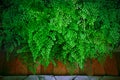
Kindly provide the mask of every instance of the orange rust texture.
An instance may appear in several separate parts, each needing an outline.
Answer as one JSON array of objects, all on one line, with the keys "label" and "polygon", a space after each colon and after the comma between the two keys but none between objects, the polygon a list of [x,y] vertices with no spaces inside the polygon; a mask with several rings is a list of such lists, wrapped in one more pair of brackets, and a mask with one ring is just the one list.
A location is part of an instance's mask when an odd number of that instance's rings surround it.
[{"label": "orange rust texture", "polygon": [[54,65],[51,63],[47,66],[49,67],[43,67],[42,65],[41,70],[41,74],[53,74],[53,69]]},{"label": "orange rust texture", "polygon": [[67,69],[65,65],[59,61],[57,61],[57,66],[55,66],[53,71],[54,75],[67,75],[68,73]]},{"label": "orange rust texture", "polygon": [[115,55],[114,54],[112,58],[108,57],[107,58],[104,65],[105,71],[107,76],[108,75],[118,75],[118,69]]},{"label": "orange rust texture", "polygon": [[[76,68],[75,71],[72,72],[75,72],[71,74],[85,75],[83,74],[88,75],[119,75],[120,73],[119,74],[120,70],[120,54],[116,54],[118,55],[113,55],[113,57],[112,58],[108,57],[107,58],[105,62],[103,63],[105,64],[100,64],[96,59],[90,60],[92,61],[88,60],[85,65],[84,70],[81,70],[78,66],[77,64],[75,67]],[[21,62],[23,61],[21,61],[17,58],[15,58],[7,62],[6,60],[5,62],[5,59],[4,54],[0,53],[0,74],[3,75],[1,74],[12,75],[24,75],[33,74],[26,66],[26,65]],[[57,65],[58,66],[54,66],[51,62],[47,68],[46,66],[46,68],[39,64],[37,68],[36,69],[36,74],[44,74],[59,75],[68,75],[70,74],[66,67],[62,62],[58,61],[56,61]]]},{"label": "orange rust texture", "polygon": [[93,71],[92,65],[92,61],[88,60],[87,61],[84,68],[84,73],[87,75],[93,75],[94,74]]},{"label": "orange rust texture", "polygon": [[97,60],[93,59],[92,64],[93,62],[92,66],[94,75],[105,75],[104,65],[99,63]]}]

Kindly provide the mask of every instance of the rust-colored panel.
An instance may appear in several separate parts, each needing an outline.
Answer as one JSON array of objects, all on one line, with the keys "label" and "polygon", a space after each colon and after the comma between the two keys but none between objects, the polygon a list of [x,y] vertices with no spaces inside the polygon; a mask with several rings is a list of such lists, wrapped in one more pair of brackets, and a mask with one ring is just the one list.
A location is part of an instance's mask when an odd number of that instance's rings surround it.
[{"label": "rust-colored panel", "polygon": [[56,75],[67,75],[68,73],[68,72],[65,65],[59,61],[57,61],[57,66],[54,67],[53,73]]},{"label": "rust-colored panel", "polygon": [[[107,58],[104,64],[105,65],[103,65],[96,60],[94,59],[95,60],[90,60],[86,61],[86,63],[84,69],[84,70],[79,69],[78,65],[77,67],[75,66],[76,69],[75,69],[74,73],[71,74],[76,74],[85,75],[83,74],[92,75],[118,75],[120,70],[120,57],[119,53],[115,56],[114,54],[112,58],[108,57]],[[5,56],[2,54],[0,54],[1,58],[0,59],[0,70],[1,74],[6,75],[22,75],[33,74],[30,70],[29,72],[27,66],[26,68],[27,63],[25,64],[22,63],[21,60],[17,59],[19,58],[14,58],[11,60],[7,62],[6,60],[5,62],[5,57],[2,58],[2,56]],[[39,65],[38,66],[36,69],[36,74],[47,74],[62,75],[68,75],[70,74],[66,67],[62,62],[58,61],[56,61],[57,65],[58,66],[53,66],[52,62],[51,64],[50,62],[49,66],[45,69],[43,66]],[[33,66],[35,65],[30,65]]]},{"label": "rust-colored panel", "polygon": [[29,62],[29,65],[27,65],[28,72],[27,73],[28,75],[37,74],[41,74],[41,65],[38,63],[33,63],[35,64],[31,63],[31,65]]},{"label": "rust-colored panel", "polygon": [[93,62],[92,66],[94,74],[95,75],[105,75],[104,65],[98,62],[97,60],[93,59],[92,64]]},{"label": "rust-colored panel", "polygon": [[91,60],[87,60],[84,68],[84,73],[88,75],[93,75],[94,74],[92,66],[92,61]]},{"label": "rust-colored panel", "polygon": [[65,62],[65,66],[68,72],[67,71],[68,75],[78,75],[80,73],[80,69],[77,63],[72,64],[72,63],[67,62],[66,64]]},{"label": "rust-colored panel", "polygon": [[112,58],[108,57],[107,58],[104,64],[104,68],[105,68],[106,75],[118,75],[118,71],[117,67],[116,56],[115,58],[114,54]]},{"label": "rust-colored panel", "polygon": [[36,74],[43,74],[41,73],[42,65],[41,67],[40,63],[36,69]]},{"label": "rust-colored panel", "polygon": [[78,65],[77,64],[75,68],[77,69],[75,69],[73,74],[80,74],[80,69]]},{"label": "rust-colored panel", "polygon": [[27,66],[28,71],[28,75],[37,74],[41,74],[41,64],[38,62],[34,63],[30,63],[30,61]]},{"label": "rust-colored panel", "polygon": [[16,75],[23,75],[27,74],[27,67],[18,59],[15,60],[16,64],[14,67],[16,70]]},{"label": "rust-colored panel", "polygon": [[46,67],[42,66],[41,69],[41,74],[53,74],[53,70],[54,66],[51,62],[48,66],[49,67]]}]

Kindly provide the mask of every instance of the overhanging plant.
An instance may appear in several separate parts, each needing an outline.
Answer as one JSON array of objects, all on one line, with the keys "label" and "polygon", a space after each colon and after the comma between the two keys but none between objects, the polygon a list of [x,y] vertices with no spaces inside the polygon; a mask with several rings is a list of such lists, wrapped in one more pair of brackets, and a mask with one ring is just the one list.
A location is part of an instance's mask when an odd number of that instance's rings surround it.
[{"label": "overhanging plant", "polygon": [[[111,55],[111,52],[116,48],[118,43],[120,39],[120,13],[119,15],[120,9],[116,8],[118,7],[117,0],[114,3],[112,0],[108,2],[104,0],[95,1],[73,0],[10,0],[12,1],[3,0],[2,25],[3,30],[1,31],[0,42],[1,49],[5,48],[4,49],[9,56],[12,52],[15,55],[20,55],[24,56],[26,60],[32,59],[33,62],[41,62],[39,63],[45,66],[46,66],[51,62],[55,63],[54,62],[55,59],[59,60],[63,62],[77,63],[82,69],[86,60],[89,59],[95,58],[99,60],[101,57],[105,57],[107,55]],[[32,56],[33,57],[28,57],[28,56]],[[27,56],[25,56],[26,54],[27,52]]]}]

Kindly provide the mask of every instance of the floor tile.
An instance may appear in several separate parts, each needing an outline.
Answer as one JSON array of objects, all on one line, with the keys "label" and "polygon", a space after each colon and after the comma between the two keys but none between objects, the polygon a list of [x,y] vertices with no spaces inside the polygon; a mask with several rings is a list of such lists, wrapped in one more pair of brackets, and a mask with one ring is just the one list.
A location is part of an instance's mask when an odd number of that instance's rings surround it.
[{"label": "floor tile", "polygon": [[89,77],[87,76],[78,76],[73,80],[89,80]]},{"label": "floor tile", "polygon": [[54,80],[73,80],[74,77],[75,79],[75,76],[55,76],[56,79]]},{"label": "floor tile", "polygon": [[[40,80],[39,77],[37,75],[31,75],[29,76],[25,79],[24,80]],[[45,78],[43,77],[43,78]],[[43,80],[45,80],[43,79]],[[42,78],[41,79],[42,79]]]},{"label": "floor tile", "polygon": [[47,80],[57,80],[54,78],[56,77],[51,75],[49,76],[44,76],[44,79]]}]

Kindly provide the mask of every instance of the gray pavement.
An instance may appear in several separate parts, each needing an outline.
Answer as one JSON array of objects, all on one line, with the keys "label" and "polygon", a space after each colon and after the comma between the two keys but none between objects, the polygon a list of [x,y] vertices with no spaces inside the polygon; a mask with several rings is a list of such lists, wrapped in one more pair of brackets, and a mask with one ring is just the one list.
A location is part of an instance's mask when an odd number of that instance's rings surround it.
[{"label": "gray pavement", "polygon": [[30,75],[28,76],[0,76],[0,80],[120,80],[120,77],[118,76],[113,76],[115,77],[111,76],[60,76],[46,75]]}]

